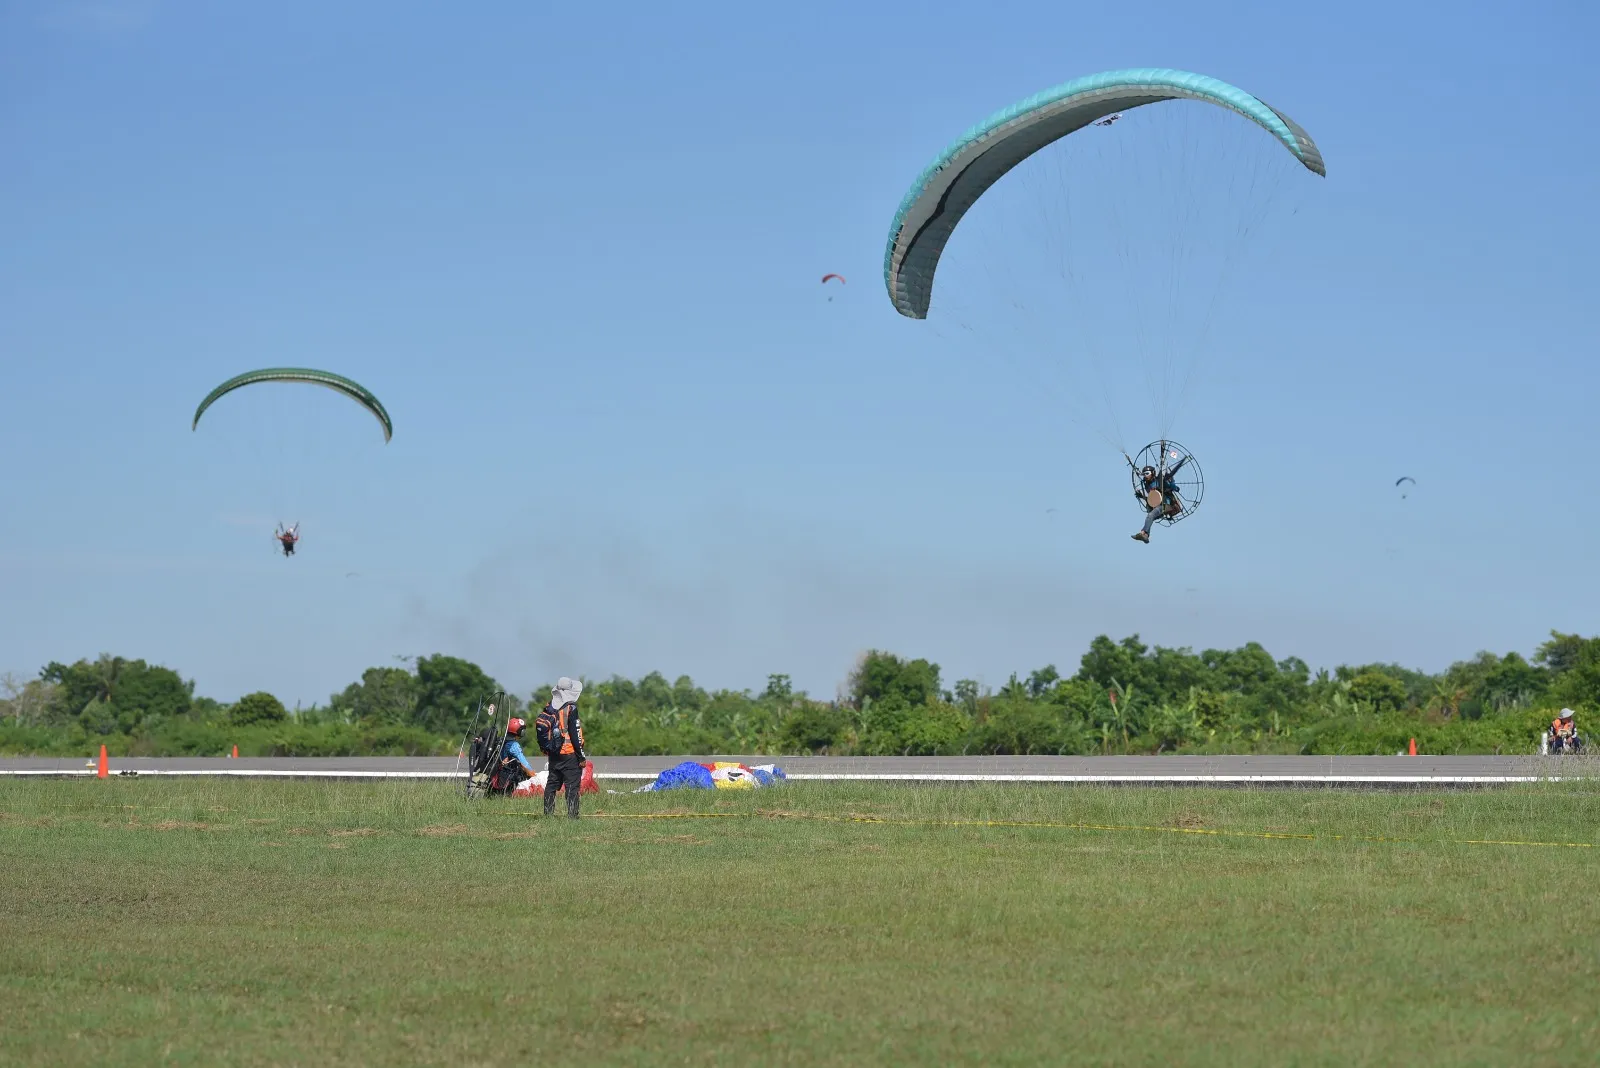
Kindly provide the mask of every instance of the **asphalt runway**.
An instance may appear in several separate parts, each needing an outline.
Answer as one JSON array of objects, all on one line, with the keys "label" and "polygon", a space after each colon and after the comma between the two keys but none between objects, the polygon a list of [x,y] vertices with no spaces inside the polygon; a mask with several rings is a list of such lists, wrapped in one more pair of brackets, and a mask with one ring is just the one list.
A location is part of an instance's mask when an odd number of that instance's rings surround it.
[{"label": "asphalt runway", "polygon": [[[661,770],[686,760],[779,764],[792,780],[940,782],[1003,782],[1177,785],[1279,785],[1376,787],[1481,786],[1593,776],[1599,769],[1587,759],[1528,756],[1056,756],[876,757],[780,757],[744,756],[596,757],[596,776],[621,788],[652,780]],[[147,757],[109,759],[110,774],[317,778],[395,778],[448,779],[461,775],[456,758],[420,757],[257,758]],[[94,776],[96,762],[85,758],[0,758],[0,776]]]}]

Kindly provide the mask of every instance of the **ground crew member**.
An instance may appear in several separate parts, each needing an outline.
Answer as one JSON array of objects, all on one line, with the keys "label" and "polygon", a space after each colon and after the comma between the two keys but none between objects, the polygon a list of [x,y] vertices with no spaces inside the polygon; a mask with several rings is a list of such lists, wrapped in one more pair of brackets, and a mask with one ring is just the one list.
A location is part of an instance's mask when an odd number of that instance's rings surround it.
[{"label": "ground crew member", "polygon": [[1556,752],[1577,752],[1581,750],[1582,743],[1576,731],[1574,720],[1574,711],[1564,707],[1552,722],[1548,738],[1550,748]]},{"label": "ground crew member", "polygon": [[548,759],[548,772],[543,795],[545,816],[554,814],[556,792],[565,787],[568,818],[579,819],[581,778],[587,759],[585,738],[578,710],[578,703],[582,690],[581,682],[563,676],[552,690],[550,701],[536,718],[536,741]]},{"label": "ground crew member", "polygon": [[[505,742],[498,764],[499,785],[508,794],[521,782],[534,776],[534,770],[520,744],[525,732],[525,721],[520,718],[511,718],[508,722]],[[492,704],[489,713],[493,714]]]}]

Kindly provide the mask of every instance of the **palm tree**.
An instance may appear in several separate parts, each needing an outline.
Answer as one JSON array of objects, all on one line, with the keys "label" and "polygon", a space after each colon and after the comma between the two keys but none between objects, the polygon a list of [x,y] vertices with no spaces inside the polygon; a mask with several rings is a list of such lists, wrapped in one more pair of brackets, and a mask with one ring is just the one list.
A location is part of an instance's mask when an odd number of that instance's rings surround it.
[{"label": "palm tree", "polygon": [[1466,690],[1454,684],[1449,679],[1440,679],[1434,681],[1434,689],[1425,706],[1429,713],[1437,712],[1443,720],[1448,720],[1458,714],[1461,702],[1467,695]]},{"label": "palm tree", "polygon": [[96,698],[104,703],[110,703],[111,699],[127,661],[120,656],[114,657],[103,652],[97,659],[94,665]]}]

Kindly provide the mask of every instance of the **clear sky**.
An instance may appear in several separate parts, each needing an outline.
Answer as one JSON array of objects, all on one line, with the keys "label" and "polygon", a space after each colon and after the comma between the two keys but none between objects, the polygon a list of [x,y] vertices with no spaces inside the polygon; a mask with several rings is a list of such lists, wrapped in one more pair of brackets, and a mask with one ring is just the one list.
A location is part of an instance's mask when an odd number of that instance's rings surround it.
[{"label": "clear sky", "polygon": [[[311,703],[397,655],[461,654],[521,691],[560,674],[688,673],[707,686],[759,687],[772,671],[829,695],[863,648],[888,648],[992,685],[1050,661],[1070,670],[1097,632],[1202,648],[1258,641],[1318,666],[1383,659],[1435,671],[1482,648],[1530,652],[1551,628],[1595,632],[1600,573],[1591,430],[1596,424],[1596,101],[1590,87],[1600,22],[1593,3],[1289,4],[834,3],[206,2],[199,0],[2,0],[0,31],[0,671],[111,651],[171,665],[221,700],[257,689]],[[1150,64],[1205,72],[1253,91],[1314,132],[1330,174],[1294,222],[1294,251],[1251,287],[1178,434],[1206,463],[1206,506],[1142,547],[1120,457],[1050,408],[1009,363],[957,356],[891,307],[881,284],[883,238],[909,181],[953,136],[1002,105],[1083,73]],[[192,408],[222,378],[272,364],[326,367],[367,383],[394,416],[391,445],[360,410],[323,391],[280,423],[289,391],[223,400],[192,433]],[[303,550],[286,562],[267,540],[278,518],[304,522]],[[817,282],[829,270],[849,278],[830,304]],[[1419,485],[1402,501],[1391,484],[1404,473]]]}]

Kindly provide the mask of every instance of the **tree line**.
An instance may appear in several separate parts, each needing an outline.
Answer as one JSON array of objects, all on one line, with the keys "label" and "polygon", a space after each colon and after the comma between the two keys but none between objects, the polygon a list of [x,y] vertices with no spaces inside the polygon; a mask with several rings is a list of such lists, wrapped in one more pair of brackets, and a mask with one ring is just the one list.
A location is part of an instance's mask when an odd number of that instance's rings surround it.
[{"label": "tree line", "polygon": [[[1383,754],[1404,750],[1410,737],[1433,753],[1527,752],[1558,707],[1584,711],[1600,708],[1600,639],[1553,632],[1532,657],[1482,652],[1435,675],[1387,663],[1313,671],[1299,658],[1276,659],[1258,642],[1230,650],[1151,647],[1134,637],[1096,637],[1070,676],[1050,664],[991,689],[965,678],[945,687],[939,664],[874,650],[861,656],[836,697],[823,700],[795,690],[788,675],[772,674],[761,691],[707,690],[683,675],[670,682],[660,673],[588,682],[582,708],[595,755],[754,754],[822,753],[847,755],[1250,753]],[[195,684],[166,666],[106,654],[68,664],[51,661],[33,679],[0,676],[0,754],[69,756],[104,745],[116,755],[217,755],[237,745],[241,755],[448,755],[456,751],[480,697],[502,689],[479,665],[443,653],[371,669],[323,704],[291,710],[269,692],[250,693],[228,703],[194,694]],[[543,704],[543,689],[525,699],[510,694],[500,705],[509,715]]]}]

